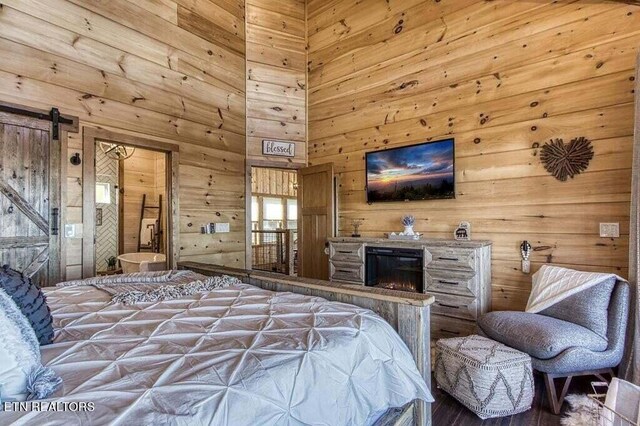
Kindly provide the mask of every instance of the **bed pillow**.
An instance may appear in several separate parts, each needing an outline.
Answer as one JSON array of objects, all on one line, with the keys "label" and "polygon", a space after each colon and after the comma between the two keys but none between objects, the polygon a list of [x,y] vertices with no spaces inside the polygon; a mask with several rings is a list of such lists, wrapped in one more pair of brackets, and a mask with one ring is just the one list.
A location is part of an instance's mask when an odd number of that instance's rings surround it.
[{"label": "bed pillow", "polygon": [[13,300],[4,290],[0,289],[0,329],[2,333],[0,337],[0,401],[20,401],[47,398],[59,387],[62,381],[53,370],[42,366],[39,343],[30,323]]},{"label": "bed pillow", "polygon": [[15,400],[20,401],[26,400],[28,396],[27,386],[29,373],[40,368],[39,343],[31,326],[11,297],[4,291],[0,289],[0,327],[2,334],[0,340],[0,385],[2,402]]},{"label": "bed pillow", "polygon": [[608,308],[612,292],[617,281],[617,277],[611,277],[606,279],[602,282],[568,297],[546,309],[539,312],[539,314],[559,319],[582,326],[592,331],[602,337],[607,338],[608,314]]},{"label": "bed pillow", "polygon": [[29,278],[5,265],[0,270],[0,286],[13,300],[18,306],[31,325],[41,345],[45,345],[51,343],[54,335],[52,317],[44,295],[39,287]]}]

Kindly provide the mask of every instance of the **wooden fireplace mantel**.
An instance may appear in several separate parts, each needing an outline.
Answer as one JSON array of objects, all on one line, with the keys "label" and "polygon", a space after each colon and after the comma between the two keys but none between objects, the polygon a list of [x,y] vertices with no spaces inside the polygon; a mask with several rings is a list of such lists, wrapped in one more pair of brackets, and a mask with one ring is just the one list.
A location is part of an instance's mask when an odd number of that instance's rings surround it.
[{"label": "wooden fireplace mantel", "polygon": [[339,237],[329,239],[329,273],[332,281],[347,282],[367,288],[367,247],[400,248],[418,249],[423,251],[423,291],[435,297],[432,312],[431,332],[434,339],[469,335],[475,333],[477,317],[491,309],[491,241],[480,240],[462,241],[444,239],[394,240],[383,238],[367,238]]},{"label": "wooden fireplace mantel", "polygon": [[424,246],[439,247],[466,248],[472,248],[472,249],[491,246],[493,242],[486,240],[474,240],[464,241],[444,239],[430,239],[408,240],[394,240],[386,238],[350,237],[335,237],[327,240],[331,243],[359,243],[367,245],[397,247],[407,247],[412,248]]}]

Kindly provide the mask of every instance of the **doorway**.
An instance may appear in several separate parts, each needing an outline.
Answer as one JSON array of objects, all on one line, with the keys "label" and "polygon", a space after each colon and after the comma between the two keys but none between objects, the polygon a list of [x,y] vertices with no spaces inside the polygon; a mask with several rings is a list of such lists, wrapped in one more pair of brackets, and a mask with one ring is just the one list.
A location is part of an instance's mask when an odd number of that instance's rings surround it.
[{"label": "doorway", "polygon": [[35,119],[24,118],[8,114],[0,113],[0,194],[0,260],[2,265],[6,265],[25,274],[41,287],[58,282],[60,262],[49,262],[60,257],[59,224],[60,205],[59,192],[59,176],[60,164],[59,141],[52,141],[50,135],[50,123]]},{"label": "doorway", "polygon": [[175,248],[177,243],[178,217],[177,176],[178,146],[98,129],[84,128],[83,141],[85,156],[85,165],[83,171],[83,207],[84,236],[83,277],[124,273],[165,270],[176,267],[177,255]]},{"label": "doorway", "polygon": [[61,116],[57,109],[46,111],[0,102],[0,263],[24,274],[40,287],[54,285],[65,278],[64,265],[64,245],[59,224],[64,223],[64,196],[61,183],[64,178],[62,171],[62,146],[66,145],[67,133],[77,131],[77,117]]},{"label": "doorway", "polygon": [[[95,266],[97,275],[123,273],[123,260],[118,259],[121,255],[154,261],[154,265],[158,268],[166,269],[166,201],[167,187],[166,167],[167,153],[105,141],[97,140],[95,148],[96,181],[95,214]],[[129,256],[134,253],[147,253],[147,255]],[[157,256],[149,254],[165,255]]]},{"label": "doorway", "polygon": [[290,275],[297,275],[298,247],[298,193],[297,170],[260,167],[251,167],[251,269],[260,270]]}]

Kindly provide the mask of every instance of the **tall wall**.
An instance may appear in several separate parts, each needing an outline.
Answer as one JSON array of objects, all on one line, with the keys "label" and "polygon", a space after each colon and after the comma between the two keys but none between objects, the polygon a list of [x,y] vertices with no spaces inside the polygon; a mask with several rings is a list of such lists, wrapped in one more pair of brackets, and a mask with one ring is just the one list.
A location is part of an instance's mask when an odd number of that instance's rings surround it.
[{"label": "tall wall", "polygon": [[[430,237],[451,237],[456,224],[463,220],[471,221],[473,238],[493,240],[493,309],[518,309],[524,307],[530,288],[530,276],[520,273],[520,241],[529,240],[535,248],[531,258],[534,272],[544,261],[582,269],[627,273],[635,55],[640,44],[640,7],[617,2],[599,1],[554,1],[402,0],[311,0],[307,1],[309,58],[309,164],[333,162],[339,178],[340,234],[351,233],[350,221],[355,218],[365,219],[360,232],[370,237],[401,229],[399,219],[407,212],[417,216],[416,229]],[[456,141],[456,200],[369,204],[365,203],[365,152],[451,137]],[[539,146],[554,137],[567,141],[582,135],[591,140],[596,154],[586,173],[562,183],[550,176],[539,162]],[[620,222],[621,238],[612,239],[599,238],[599,222]]]},{"label": "tall wall", "polygon": [[[95,150],[95,175],[96,183],[108,184],[109,188],[109,199],[108,203],[101,203],[96,200],[95,252],[95,265],[96,271],[103,271],[108,269],[108,259],[119,255],[119,246],[121,235],[119,235],[119,192],[122,187],[122,182],[120,182],[119,170],[120,162],[106,155],[102,149]],[[102,220],[98,221],[98,209]]]},{"label": "tall wall", "polygon": [[[246,0],[247,68],[247,158],[251,160],[305,164],[307,155],[306,142],[306,51],[305,0]],[[263,157],[262,152],[262,141],[266,139],[293,141],[296,145],[294,158]]]},{"label": "tall wall", "polygon": [[297,172],[294,170],[290,170],[267,168],[262,168],[254,167],[252,171],[251,180],[251,194],[293,197],[297,197]]},{"label": "tall wall", "polygon": [[[250,37],[262,41],[260,49],[245,41],[245,0],[119,0],[105,1],[83,0],[3,0],[0,10],[0,100],[45,109],[56,106],[65,114],[79,116],[81,127],[96,126],[180,145],[180,259],[205,261],[234,266],[244,266],[245,233],[244,166],[247,148],[246,91],[247,84],[246,67],[247,52],[261,50],[263,57],[273,59],[271,49],[279,43],[289,43],[288,51],[300,51],[290,65],[264,65],[255,69],[252,80],[261,84],[252,87],[252,91],[265,96],[268,107],[259,112],[263,121],[252,127],[255,136],[288,137],[280,132],[258,132],[260,128],[289,127],[281,124],[302,119],[282,117],[287,102],[276,102],[282,109],[271,108],[270,89],[276,98],[304,97],[304,83],[298,84],[299,74],[289,73],[288,68],[300,69],[300,54],[304,55],[304,33],[299,29],[302,12],[292,10],[304,4],[293,1],[283,11],[286,16],[255,1],[257,13],[248,19],[253,26]],[[82,213],[81,166],[68,166],[67,223],[79,223]],[[82,261],[81,240],[67,240],[67,265],[70,279],[78,276]],[[213,236],[199,234],[199,223],[212,222],[230,222],[231,233]],[[81,133],[69,137],[69,152],[81,152]],[[302,128],[297,126],[292,137],[303,141]],[[296,32],[289,37],[289,22],[294,20]]]}]

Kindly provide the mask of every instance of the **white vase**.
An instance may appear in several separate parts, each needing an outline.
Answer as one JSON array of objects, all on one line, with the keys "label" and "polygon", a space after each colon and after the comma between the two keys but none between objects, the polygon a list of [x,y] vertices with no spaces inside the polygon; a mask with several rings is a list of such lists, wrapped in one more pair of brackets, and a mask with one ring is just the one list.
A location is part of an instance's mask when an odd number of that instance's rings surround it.
[{"label": "white vase", "polygon": [[405,226],[403,234],[406,235],[412,236],[415,235],[413,230],[413,226],[409,225],[408,225],[406,226]]}]

